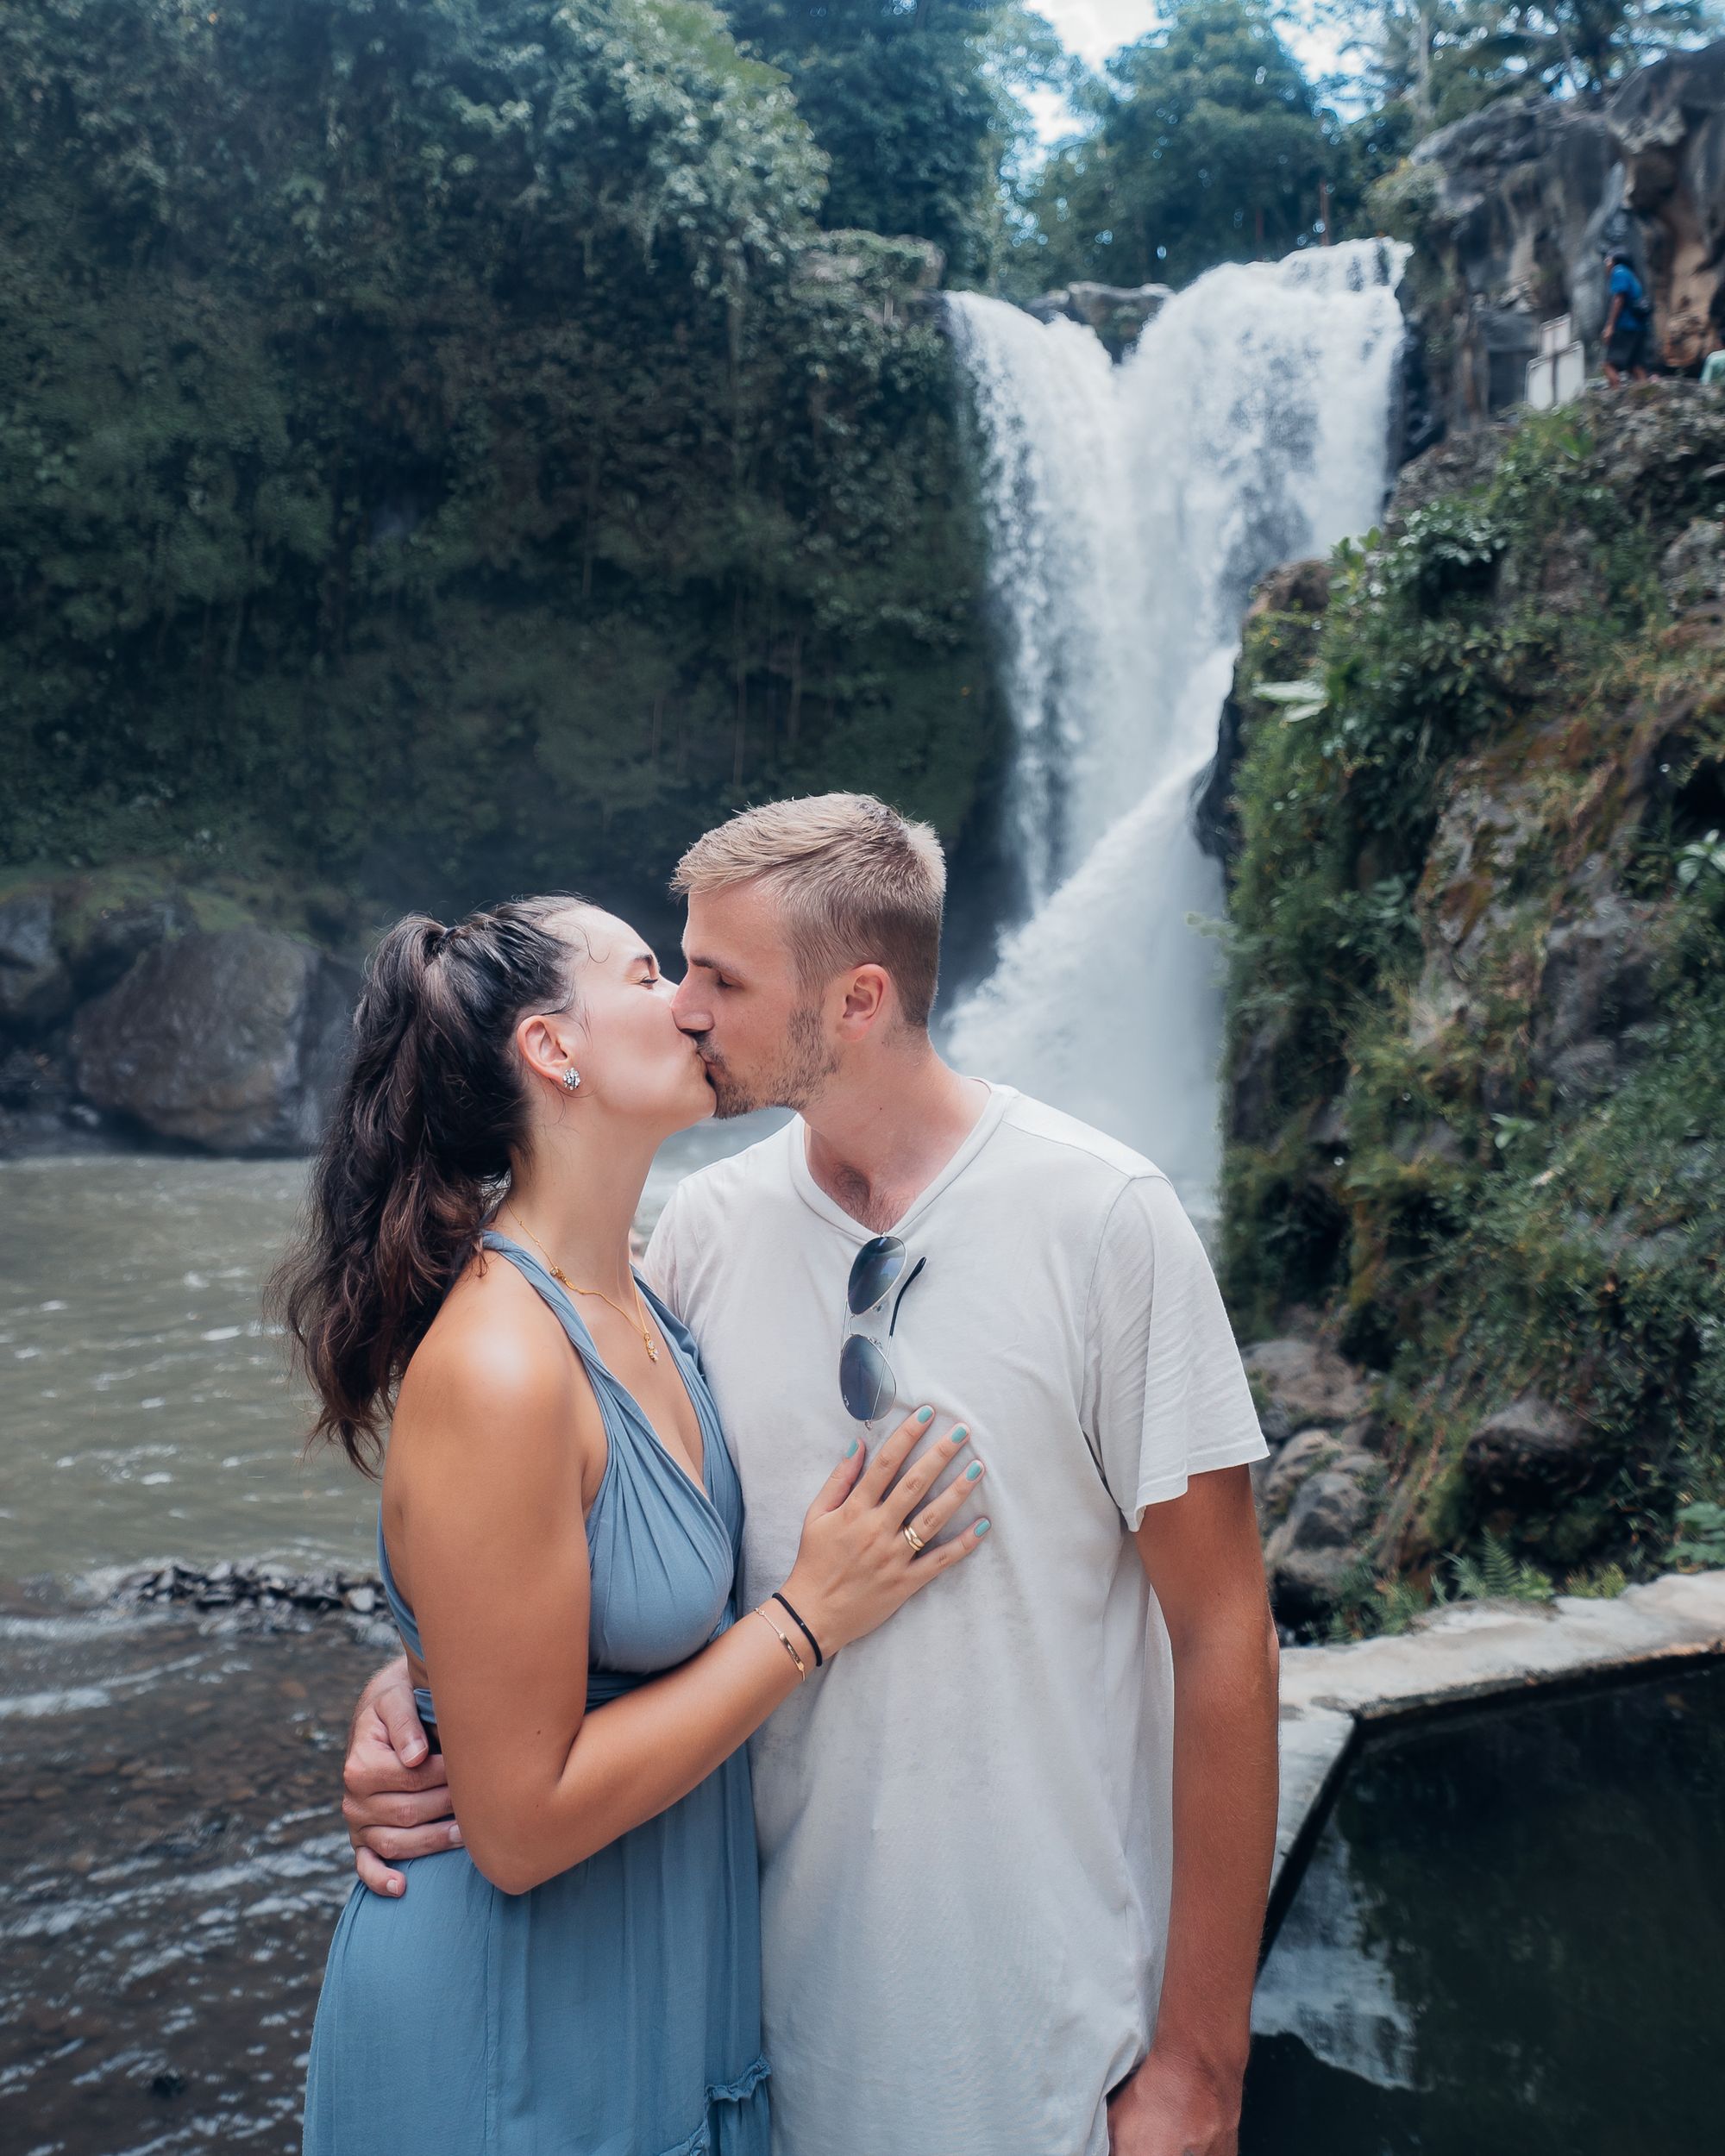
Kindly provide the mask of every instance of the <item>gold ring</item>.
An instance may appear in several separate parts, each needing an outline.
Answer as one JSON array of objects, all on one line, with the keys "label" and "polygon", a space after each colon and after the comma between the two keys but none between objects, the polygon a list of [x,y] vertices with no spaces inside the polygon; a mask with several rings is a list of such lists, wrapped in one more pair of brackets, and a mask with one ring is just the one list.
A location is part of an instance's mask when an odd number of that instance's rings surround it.
[{"label": "gold ring", "polygon": [[924,1539],[918,1535],[913,1525],[907,1521],[901,1529],[902,1535],[914,1555],[919,1554],[928,1546]]}]

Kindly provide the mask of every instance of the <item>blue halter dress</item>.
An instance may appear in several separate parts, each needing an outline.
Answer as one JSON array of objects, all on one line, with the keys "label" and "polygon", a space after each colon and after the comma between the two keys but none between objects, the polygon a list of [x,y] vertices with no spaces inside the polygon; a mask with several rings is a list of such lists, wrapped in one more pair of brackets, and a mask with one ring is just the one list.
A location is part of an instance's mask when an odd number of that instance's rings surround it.
[{"label": "blue halter dress", "polygon": [[[304,2120],[304,2156],[768,2156],[768,2065],[761,2053],[757,1858],[746,1752],[740,1750],[688,1796],[570,1870],[518,1896],[492,1887],[461,1847],[408,1863],[406,1894],[390,1900],[356,1887],[337,1922],[310,2047]],[[593,1384],[608,1443],[608,1462],[586,1524],[592,1571],[588,1708],[599,1706],[688,1658],[735,1620],[734,1583],[743,1514],[740,1489],[690,1333],[643,1287],[693,1404],[703,1438],[704,1489],[671,1458],[632,1397],[606,1369],[572,1300],[525,1250],[488,1230],[483,1243],[519,1269],[556,1315]],[[418,1627],[393,1583],[379,1523],[379,1567],[398,1630],[417,1655]]]}]

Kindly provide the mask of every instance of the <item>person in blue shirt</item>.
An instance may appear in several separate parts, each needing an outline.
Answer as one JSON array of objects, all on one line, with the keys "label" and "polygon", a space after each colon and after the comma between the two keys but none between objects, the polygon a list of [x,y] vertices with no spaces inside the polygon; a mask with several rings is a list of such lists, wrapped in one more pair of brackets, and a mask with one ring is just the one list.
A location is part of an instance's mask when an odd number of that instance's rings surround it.
[{"label": "person in blue shirt", "polygon": [[1638,382],[1650,379],[1647,361],[1650,344],[1651,308],[1647,292],[1626,251],[1615,248],[1607,251],[1609,306],[1604,329],[1604,372],[1612,387],[1620,387],[1626,373]]}]

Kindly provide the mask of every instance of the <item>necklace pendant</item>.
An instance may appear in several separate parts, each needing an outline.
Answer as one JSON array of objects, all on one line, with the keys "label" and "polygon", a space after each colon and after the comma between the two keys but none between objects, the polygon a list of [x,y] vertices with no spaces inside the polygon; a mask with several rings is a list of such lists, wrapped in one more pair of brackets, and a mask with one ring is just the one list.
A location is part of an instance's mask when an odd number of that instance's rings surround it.
[{"label": "necklace pendant", "polygon": [[656,1364],[661,1358],[657,1344],[649,1340],[646,1344],[649,1355],[651,1361]]}]

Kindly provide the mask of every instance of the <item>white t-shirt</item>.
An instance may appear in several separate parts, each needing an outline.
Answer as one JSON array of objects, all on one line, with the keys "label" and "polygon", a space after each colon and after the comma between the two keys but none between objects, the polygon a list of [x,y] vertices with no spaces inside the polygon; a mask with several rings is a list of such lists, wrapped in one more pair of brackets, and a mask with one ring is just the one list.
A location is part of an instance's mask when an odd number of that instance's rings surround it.
[{"label": "white t-shirt", "polygon": [[[936,1434],[963,1420],[988,1470],[951,1532],[986,1510],[993,1530],[983,1549],[800,1687],[752,1741],[753,1780],[762,1860],[764,2016],[777,2156],[1107,2156],[1106,2096],[1145,2052],[1159,1990],[1170,1875],[1172,1675],[1166,1630],[1129,1534],[1146,1505],[1181,1495],[1193,1472],[1255,1460],[1267,1451],[1205,1250],[1164,1176],[1130,1150],[1006,1087],[995,1087],[972,1134],[894,1229],[926,1267],[905,1295],[888,1349],[902,1406],[866,1433],[872,1448],[918,1403],[937,1406]],[[696,1336],[744,1490],[743,1592],[758,1601],[787,1578],[811,1496],[860,1428],[844,1412],[837,1382],[848,1269],[868,1232],[818,1187],[808,1169],[800,1120],[681,1184],[654,1234],[644,1270]]]}]

